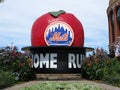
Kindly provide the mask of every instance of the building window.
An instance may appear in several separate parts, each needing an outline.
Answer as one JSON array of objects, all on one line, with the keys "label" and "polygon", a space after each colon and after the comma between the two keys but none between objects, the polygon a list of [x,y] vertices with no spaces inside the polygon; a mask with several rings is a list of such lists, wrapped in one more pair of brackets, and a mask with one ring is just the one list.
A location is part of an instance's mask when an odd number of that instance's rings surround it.
[{"label": "building window", "polygon": [[[120,5],[117,9],[117,22],[119,29],[120,32]],[[120,34],[119,33],[119,35],[120,35]]]},{"label": "building window", "polygon": [[114,16],[113,12],[110,12],[110,16],[111,24],[112,29],[111,27],[112,31],[112,42],[115,42],[115,38],[114,25]]},{"label": "building window", "polygon": [[117,20],[120,24],[120,7],[118,7],[117,10]]},{"label": "building window", "polygon": [[114,22],[114,15],[112,11],[110,14],[111,23],[113,24]]}]

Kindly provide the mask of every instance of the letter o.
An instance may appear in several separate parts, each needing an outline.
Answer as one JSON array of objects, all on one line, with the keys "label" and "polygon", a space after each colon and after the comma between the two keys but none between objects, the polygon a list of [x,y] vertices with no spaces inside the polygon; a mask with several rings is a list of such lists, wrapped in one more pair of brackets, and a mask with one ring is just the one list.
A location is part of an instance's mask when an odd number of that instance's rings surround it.
[{"label": "letter o", "polygon": [[39,64],[39,56],[40,55],[36,54],[34,56],[34,63],[33,61],[34,68],[38,68]]}]

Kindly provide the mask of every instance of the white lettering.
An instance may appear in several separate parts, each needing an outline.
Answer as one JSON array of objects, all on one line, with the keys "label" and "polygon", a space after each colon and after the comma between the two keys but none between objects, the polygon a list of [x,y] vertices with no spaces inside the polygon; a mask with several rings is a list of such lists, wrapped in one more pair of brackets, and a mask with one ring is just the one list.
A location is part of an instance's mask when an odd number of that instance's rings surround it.
[{"label": "white lettering", "polygon": [[48,52],[45,56],[45,58],[43,54],[40,54],[40,68],[44,68],[43,67],[44,64],[46,68],[49,68],[49,55]]},{"label": "white lettering", "polygon": [[73,54],[68,54],[68,60],[69,60],[68,64],[68,68],[72,68],[73,65],[73,68],[76,68],[75,59],[75,55]]},{"label": "white lettering", "polygon": [[37,68],[38,68],[39,64],[39,55],[37,54],[35,54],[34,57],[33,61],[34,60],[33,64],[34,62],[34,67]]},{"label": "white lettering", "polygon": [[48,53],[44,54],[40,53],[41,54],[32,54],[32,57],[31,55],[33,62],[33,63],[32,67],[37,68],[57,68],[57,53]]},{"label": "white lettering", "polygon": [[55,53],[56,54],[53,53],[51,54],[50,55],[50,68],[57,68],[57,54]]},{"label": "white lettering", "polygon": [[84,59],[84,55],[82,54],[77,54],[69,53],[68,56],[68,68],[81,68],[83,59]]},{"label": "white lettering", "polygon": [[80,56],[82,55],[76,54],[77,63],[77,67],[80,68],[81,68],[81,61],[80,58],[81,60]]}]

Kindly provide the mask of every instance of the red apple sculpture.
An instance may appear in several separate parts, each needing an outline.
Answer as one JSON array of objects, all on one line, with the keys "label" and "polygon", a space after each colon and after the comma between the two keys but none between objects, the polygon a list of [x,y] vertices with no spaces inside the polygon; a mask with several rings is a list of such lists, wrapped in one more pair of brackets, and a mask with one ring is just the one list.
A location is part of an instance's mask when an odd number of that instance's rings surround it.
[{"label": "red apple sculpture", "polygon": [[84,31],[81,23],[74,15],[70,13],[66,13],[65,11],[61,10],[57,12],[50,12],[46,14],[43,15],[37,19],[34,23],[32,27],[31,36],[31,42],[32,46],[68,46],[83,47],[84,45]]}]

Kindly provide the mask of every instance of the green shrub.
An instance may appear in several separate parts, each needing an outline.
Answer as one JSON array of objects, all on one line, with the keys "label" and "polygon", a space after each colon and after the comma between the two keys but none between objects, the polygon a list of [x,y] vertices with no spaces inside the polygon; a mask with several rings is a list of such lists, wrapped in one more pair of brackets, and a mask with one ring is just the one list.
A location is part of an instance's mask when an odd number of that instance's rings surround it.
[{"label": "green shrub", "polygon": [[15,60],[17,61],[13,62],[12,69],[16,76],[17,75],[19,77],[19,81],[28,81],[32,79],[33,79],[34,73],[31,68],[30,69],[31,63],[30,58],[28,58],[21,60]]},{"label": "green shrub", "polygon": [[96,54],[94,55],[93,55],[87,58],[84,63],[82,67],[82,77],[92,80],[102,80],[113,85],[118,86],[120,87],[120,61],[119,61],[115,58],[111,58],[111,59],[104,54],[99,54],[101,55]]},{"label": "green shrub", "polygon": [[83,63],[82,72],[83,70],[82,75],[83,77],[91,80],[101,80],[102,79],[104,74],[103,69],[103,64],[101,64],[101,61],[97,59],[94,60],[93,58],[93,60],[89,61],[91,60],[86,60],[84,64]]},{"label": "green shrub", "polygon": [[82,69],[82,77],[92,80],[101,80],[102,79],[104,75],[104,71],[103,68],[105,65],[106,62],[109,66],[109,61],[110,61],[108,56],[107,55],[106,51],[105,50],[101,48],[102,49],[97,48],[96,51],[93,52],[93,55],[89,55],[88,59],[87,57],[83,64]]},{"label": "green shrub", "polygon": [[1,70],[0,73],[0,89],[3,88],[7,87],[12,85],[16,82],[15,77],[11,71],[9,71],[5,72]]},{"label": "green shrub", "polygon": [[[30,58],[26,58],[26,55],[23,53],[19,52],[17,47],[15,46],[11,48],[12,47],[6,46],[8,47],[5,47],[1,49],[0,50],[0,71],[4,71],[5,74],[5,72],[7,73],[9,69],[12,73],[13,71],[14,77],[15,75],[15,80],[20,81],[28,81],[32,79],[35,79],[33,78],[34,74],[31,68],[30,69],[31,63],[31,62]],[[4,75],[1,76],[1,77],[2,78]]]},{"label": "green shrub", "polygon": [[103,79],[104,81],[113,85],[118,86],[120,87],[120,62],[116,60],[118,59],[114,58],[113,59],[112,58],[109,66],[105,66],[103,70],[104,70],[104,75]]},{"label": "green shrub", "polygon": [[[11,61],[9,58],[10,57],[3,57],[1,58],[0,56],[0,70],[6,71],[7,73],[8,69],[12,71],[16,77],[16,80],[21,81],[28,81],[32,79],[34,79],[34,73],[30,67],[31,67],[31,62],[30,58],[24,58],[26,57],[22,58],[19,58],[16,60]],[[7,58],[8,58],[7,62],[5,62]]]}]

